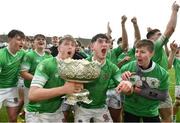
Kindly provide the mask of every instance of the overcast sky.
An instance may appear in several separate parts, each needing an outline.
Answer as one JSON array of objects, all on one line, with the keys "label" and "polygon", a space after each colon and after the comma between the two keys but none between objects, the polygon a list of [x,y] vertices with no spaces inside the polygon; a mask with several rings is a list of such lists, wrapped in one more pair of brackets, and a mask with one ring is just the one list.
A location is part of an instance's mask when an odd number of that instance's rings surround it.
[{"label": "overcast sky", "polygon": [[[128,19],[126,23],[127,31],[130,43],[132,43],[134,38],[133,33],[133,28],[132,24],[130,20],[133,16],[136,16],[140,27],[142,38],[145,38],[146,32],[147,27],[158,28],[163,32],[169,19],[171,12],[171,7],[174,0],[1,0],[0,13],[1,13],[0,28],[0,34],[6,34],[12,29],[18,29],[22,31],[27,35],[34,35],[38,33],[41,33],[47,36],[55,36],[53,35],[61,36],[66,34],[70,34],[76,37],[92,38],[95,34],[100,33],[106,33],[106,27],[108,20],[112,29],[112,36],[117,39],[121,34],[121,16],[125,14]],[[180,18],[178,18],[178,22],[177,27],[175,32],[170,40],[177,40],[179,44],[180,36]],[[176,1],[180,4],[180,0]],[[178,14],[180,17],[180,12]]]}]

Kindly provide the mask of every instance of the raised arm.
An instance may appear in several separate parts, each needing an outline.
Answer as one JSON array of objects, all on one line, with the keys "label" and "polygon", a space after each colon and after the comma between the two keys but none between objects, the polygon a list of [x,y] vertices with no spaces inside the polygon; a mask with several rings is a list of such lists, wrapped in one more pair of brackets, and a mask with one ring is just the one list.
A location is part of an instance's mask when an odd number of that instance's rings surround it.
[{"label": "raised arm", "polygon": [[124,50],[128,48],[128,39],[127,32],[125,27],[125,23],[127,19],[127,18],[124,14],[121,18],[122,34],[122,43],[121,48]]},{"label": "raised arm", "polygon": [[167,44],[165,44],[165,51],[167,56],[169,56],[169,52],[170,52],[168,48]]},{"label": "raised arm", "polygon": [[138,24],[137,25],[137,21],[136,17],[133,17],[131,20],[132,24],[133,22],[134,32],[134,38],[135,36],[134,46],[137,42],[137,41],[141,40],[141,36]]},{"label": "raised arm", "polygon": [[110,26],[110,23],[108,21],[107,28],[107,36],[110,40],[111,38],[111,36],[112,30]]},{"label": "raised arm", "polygon": [[175,1],[172,6],[172,12],[170,18],[170,19],[166,27],[166,29],[164,33],[165,36],[169,38],[170,38],[173,33],[175,30],[176,25],[177,21],[177,14],[179,9],[179,5],[175,2],[177,1]]},{"label": "raised arm", "polygon": [[168,58],[168,68],[170,69],[172,67],[174,59],[177,49],[178,46],[177,45],[174,40],[170,45],[171,50]]}]

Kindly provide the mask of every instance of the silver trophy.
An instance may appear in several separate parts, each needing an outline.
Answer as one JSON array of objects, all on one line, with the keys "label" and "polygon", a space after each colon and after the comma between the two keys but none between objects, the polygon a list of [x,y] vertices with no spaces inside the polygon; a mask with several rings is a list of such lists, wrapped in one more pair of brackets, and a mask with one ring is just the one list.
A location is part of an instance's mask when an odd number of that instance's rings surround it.
[{"label": "silver trophy", "polygon": [[[90,62],[84,59],[83,60],[79,60],[67,59],[63,61],[60,61],[59,64],[59,73],[61,77],[62,78],[69,82],[85,83],[89,83],[98,78],[100,74],[101,68],[101,67],[100,63],[96,62],[97,61]],[[66,97],[65,103],[72,105],[76,104],[78,102],[83,102],[88,104],[92,102],[93,101],[88,98],[89,94],[89,91],[85,89],[84,88],[81,92],[68,95],[65,96],[65,99]]]}]

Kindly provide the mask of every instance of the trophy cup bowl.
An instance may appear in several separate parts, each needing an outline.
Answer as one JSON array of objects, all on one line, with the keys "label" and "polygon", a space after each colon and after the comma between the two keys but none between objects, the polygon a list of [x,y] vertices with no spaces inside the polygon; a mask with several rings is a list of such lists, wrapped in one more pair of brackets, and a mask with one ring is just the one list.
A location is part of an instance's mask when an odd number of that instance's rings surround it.
[{"label": "trophy cup bowl", "polygon": [[[97,61],[89,62],[89,61],[84,59],[80,60],[67,59],[63,61],[60,61],[59,64],[59,73],[61,77],[62,78],[69,82],[85,83],[89,83],[98,78],[100,74],[101,69],[101,65]],[[85,89],[84,88],[81,92],[67,95],[65,96],[66,98],[65,103],[72,105],[76,104],[78,102],[83,102],[88,104],[92,102],[93,101],[88,99],[89,93],[89,91]]]}]

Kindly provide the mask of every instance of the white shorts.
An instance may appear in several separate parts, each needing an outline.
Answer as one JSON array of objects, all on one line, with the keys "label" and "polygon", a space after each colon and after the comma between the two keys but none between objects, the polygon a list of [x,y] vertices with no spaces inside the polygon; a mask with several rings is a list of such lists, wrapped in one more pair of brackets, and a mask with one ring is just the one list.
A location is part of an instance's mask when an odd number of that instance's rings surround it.
[{"label": "white shorts", "polygon": [[180,85],[176,85],[178,86],[175,86],[175,97],[180,98]]},{"label": "white shorts", "polygon": [[57,109],[59,110],[53,113],[45,113],[31,112],[26,111],[25,117],[26,121],[26,123],[41,123],[39,122],[44,123],[42,122],[47,123],[58,122],[63,123],[64,121],[64,116],[63,112],[60,111],[60,109]]},{"label": "white shorts", "polygon": [[172,103],[172,99],[168,91],[168,96],[166,100],[165,101],[161,101],[159,107],[160,108],[172,108],[173,107]]},{"label": "white shorts", "polygon": [[90,118],[91,120],[93,117],[93,121],[96,122],[111,122],[111,123],[113,122],[108,109],[107,108],[107,107],[96,109],[89,109],[78,106],[76,106],[75,111],[75,122],[90,122]]},{"label": "white shorts", "polygon": [[3,105],[9,107],[17,107],[18,105],[18,97],[19,99],[18,88],[16,87],[12,87],[14,88],[1,88],[0,91],[0,110],[2,106]]},{"label": "white shorts", "polygon": [[121,95],[117,93],[116,93],[115,89],[109,89],[106,94],[107,96],[106,102],[108,107],[110,107],[116,109],[121,109],[122,105],[121,104]]}]

